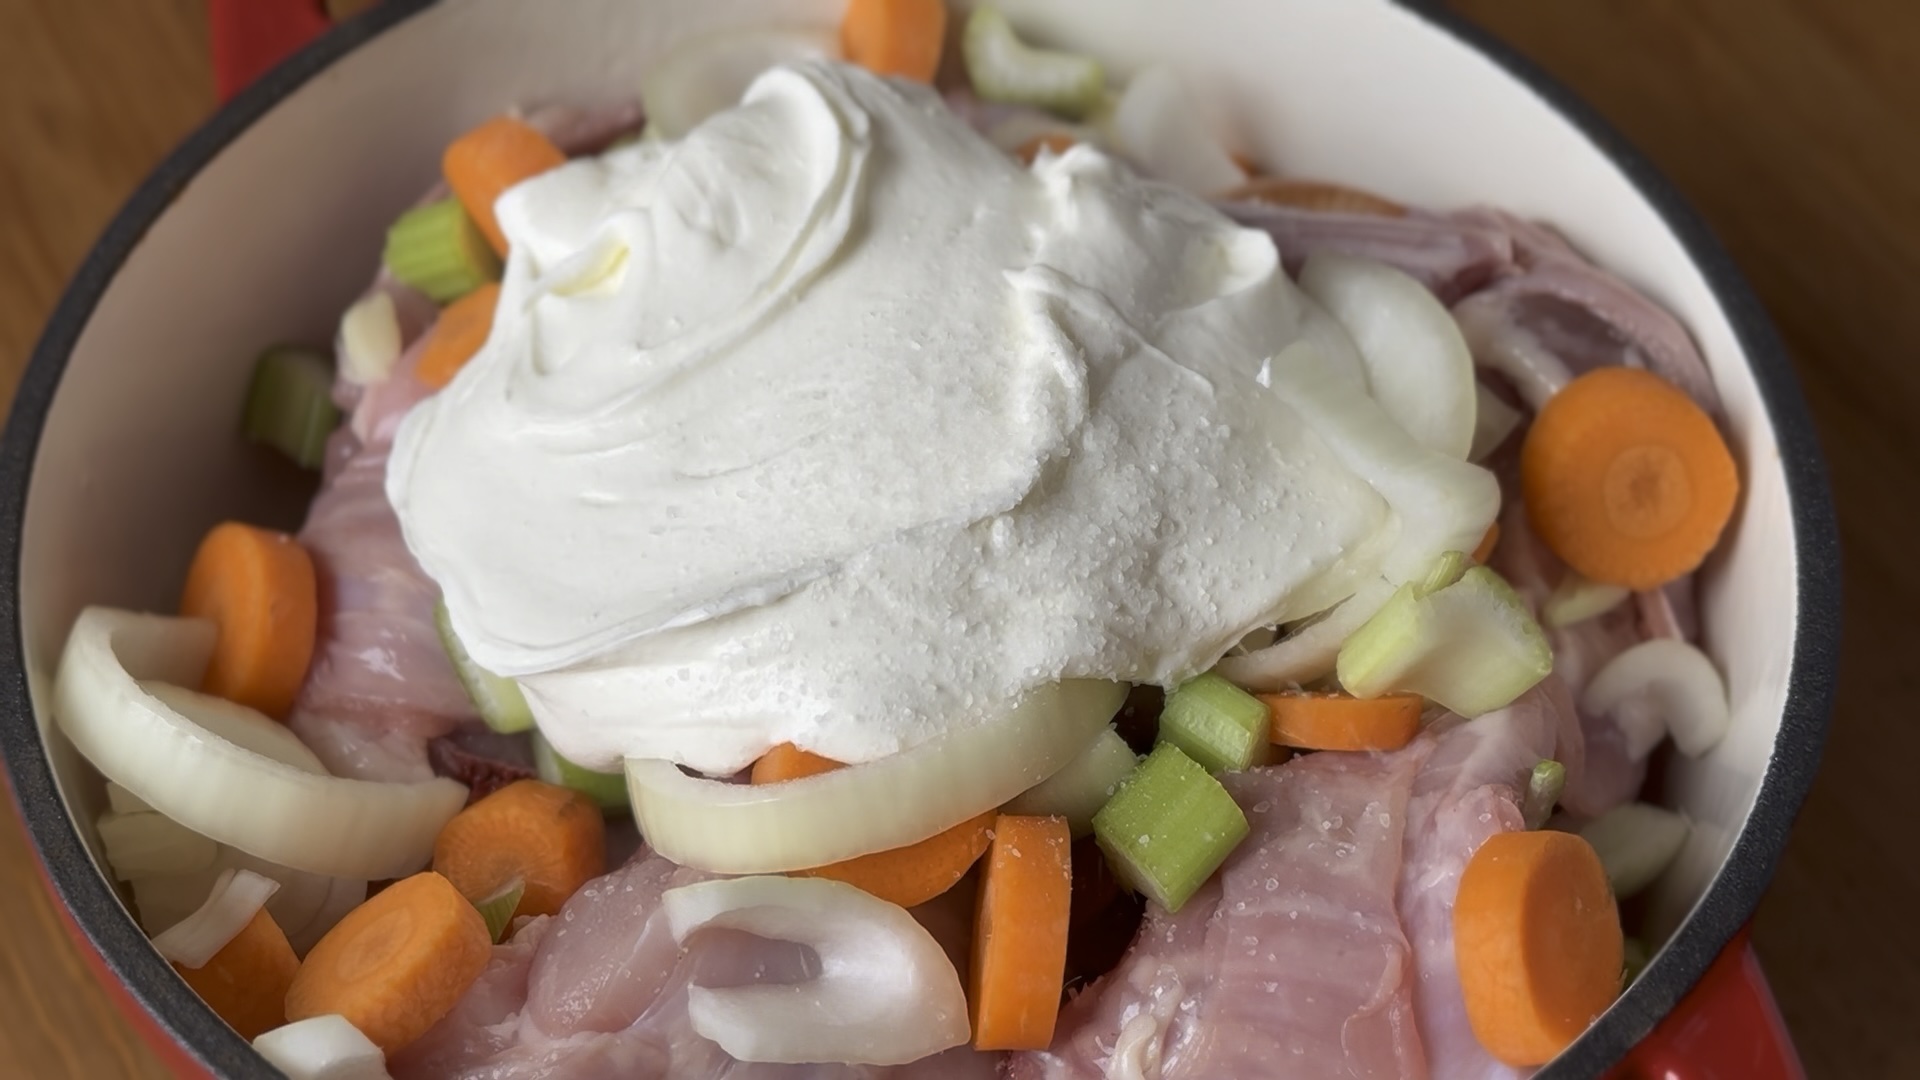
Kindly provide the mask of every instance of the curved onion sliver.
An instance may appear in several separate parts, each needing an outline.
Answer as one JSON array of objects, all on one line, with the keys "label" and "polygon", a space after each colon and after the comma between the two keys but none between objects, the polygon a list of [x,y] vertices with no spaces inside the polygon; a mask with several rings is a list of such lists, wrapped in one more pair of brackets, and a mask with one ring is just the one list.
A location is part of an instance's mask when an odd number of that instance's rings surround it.
[{"label": "curved onion sliver", "polygon": [[1240,686],[1259,691],[1283,691],[1320,679],[1334,671],[1339,648],[1349,636],[1367,622],[1392,596],[1396,588],[1381,577],[1365,581],[1354,594],[1307,625],[1267,647],[1238,656],[1224,657],[1216,666],[1217,673]]},{"label": "curved onion sliver", "polygon": [[326,1014],[287,1024],[258,1036],[252,1044],[257,1052],[291,1080],[388,1080],[384,1052],[342,1015]]},{"label": "curved onion sliver", "polygon": [[245,929],[279,887],[278,882],[247,870],[227,870],[217,879],[204,903],[190,916],[153,939],[154,947],[169,961],[190,969],[200,969]]},{"label": "curved onion sliver", "polygon": [[907,911],[852,886],[831,879],[764,876],[709,881],[667,890],[661,899],[671,932],[679,944],[704,927],[727,928],[812,947],[820,957],[821,975],[798,985],[759,984],[727,988],[690,987],[688,1004],[694,1030],[743,1062],[902,1065],[966,1042],[970,1034],[967,1002],[954,966],[938,942]]},{"label": "curved onion sliver", "polygon": [[1064,767],[1102,730],[1126,698],[1125,685],[1095,680],[1073,680],[1033,690],[1006,714],[869,763],[778,784],[751,787],[687,775],[669,761],[629,758],[627,774],[634,819],[654,851],[678,864],[723,874],[766,874],[818,866],[913,843],[1002,804]]},{"label": "curved onion sliver", "polygon": [[1628,648],[1602,667],[1588,683],[1581,695],[1580,708],[1591,715],[1614,716],[1647,708],[1661,720],[1680,752],[1692,758],[1706,752],[1724,736],[1731,721],[1726,685],[1712,661],[1695,646],[1676,639],[1656,638]]},{"label": "curved onion sliver", "polygon": [[1666,808],[1646,803],[1630,802],[1617,807],[1581,828],[1578,834],[1588,841],[1600,859],[1616,897],[1622,900],[1633,896],[1655,880],[1678,855],[1690,833],[1690,826],[1683,816]]},{"label": "curved onion sliver", "polygon": [[[361,880],[401,877],[428,864],[437,830],[465,804],[466,787],[443,778],[419,783],[382,783],[318,775],[247,748],[176,709],[141,685],[144,679],[178,685],[197,685],[210,655],[216,631],[210,622],[91,607],[79,614],[65,646],[54,690],[54,719],[78,750],[108,778],[181,825],[261,859],[311,873]],[[217,727],[234,719],[223,710],[211,722]],[[248,738],[274,738],[261,728]],[[278,726],[261,715],[259,725]]]}]

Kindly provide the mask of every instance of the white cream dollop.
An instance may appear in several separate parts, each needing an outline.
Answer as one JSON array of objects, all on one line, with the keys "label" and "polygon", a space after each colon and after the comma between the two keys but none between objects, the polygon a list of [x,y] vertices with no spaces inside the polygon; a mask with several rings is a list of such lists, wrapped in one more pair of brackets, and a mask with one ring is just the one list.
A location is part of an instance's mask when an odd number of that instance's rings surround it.
[{"label": "white cream dollop", "polygon": [[1027,689],[1067,677],[1169,683],[1207,668],[1250,627],[1320,611],[1384,568],[1389,549],[1469,546],[1493,515],[1492,479],[1471,466],[1437,467],[1427,484],[1452,515],[1408,537],[1394,501],[1290,404],[1270,359],[1294,342],[1312,341],[1334,379],[1364,386],[1346,334],[1287,281],[1272,243],[1176,189],[1144,182],[1088,146],[1023,168],[960,123],[932,93],[820,60],[769,71],[741,101],[673,143],[644,143],[572,163],[511,190],[496,207],[512,251],[491,339],[446,390],[415,408],[399,431],[387,485],[411,551],[444,590],[454,628],[478,663],[521,680],[544,733],[564,756],[594,767],[650,756],[725,775],[783,741],[847,762],[871,760],[1004,710]]}]

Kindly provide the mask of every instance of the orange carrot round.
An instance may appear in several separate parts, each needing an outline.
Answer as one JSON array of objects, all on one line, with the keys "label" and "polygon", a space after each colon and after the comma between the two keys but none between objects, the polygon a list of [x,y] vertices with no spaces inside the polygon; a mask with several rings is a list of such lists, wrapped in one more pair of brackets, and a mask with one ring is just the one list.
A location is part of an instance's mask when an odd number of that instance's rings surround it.
[{"label": "orange carrot round", "polygon": [[896,76],[931,84],[940,64],[948,16],[944,0],[849,0],[841,25],[842,54],[850,61],[881,75]]},{"label": "orange carrot round", "polygon": [[1740,487],[1734,459],[1710,417],[1679,389],[1651,372],[1627,367],[1606,367],[1582,375],[1546,403],[1528,431],[1521,454],[1522,488],[1529,519],[1541,539],[1565,562],[1590,580],[1641,590],[1655,588],[1697,568],[1717,542],[1732,514]]},{"label": "orange carrot round", "polygon": [[782,743],[773,747],[753,764],[750,775],[751,783],[757,785],[781,782],[819,774],[843,767],[841,763],[801,749],[790,743]]},{"label": "orange carrot round", "polygon": [[1601,861],[1590,845],[1574,833],[1535,831],[1497,834],[1483,843],[1462,874],[1454,905],[1455,954],[1470,1025],[1483,1047],[1497,1059],[1516,1067],[1543,1064],[1564,1049],[1606,1009],[1619,991],[1623,960],[1623,934]]},{"label": "orange carrot round", "polygon": [[511,187],[565,163],[565,155],[543,134],[519,119],[501,115],[456,138],[443,153],[442,170],[447,183],[497,253],[506,256],[508,245],[494,212],[495,201]]},{"label": "orange carrot round", "polygon": [[188,968],[176,963],[174,967],[190,987],[241,1036],[249,1040],[285,1023],[285,998],[301,962],[272,916],[262,907],[239,933],[200,968]]},{"label": "orange carrot round", "polygon": [[180,608],[183,615],[210,619],[218,625],[218,638],[201,689],[276,717],[283,717],[295,700],[314,652],[317,623],[317,582],[311,555],[290,535],[233,522],[219,524],[203,538],[187,575]]},{"label": "orange carrot round", "polygon": [[1367,191],[1332,183],[1277,176],[1257,176],[1222,197],[1228,201],[1250,201],[1317,211],[1401,217],[1408,213],[1405,207]]},{"label": "orange carrot round", "polygon": [[994,813],[989,811],[915,844],[865,855],[841,862],[794,872],[796,876],[823,877],[848,883],[872,895],[905,908],[915,907],[951,890],[987,849],[993,835]]},{"label": "orange carrot round", "polygon": [[482,914],[445,878],[429,870],[406,878],[376,893],[336,924],[312,949],[294,977],[285,997],[285,1015],[290,1022],[335,1013],[342,1015],[389,1055],[416,1039],[448,1013],[488,965],[492,944]]},{"label": "orange carrot round", "polygon": [[983,1050],[1040,1050],[1051,1044],[1063,987],[1071,906],[1071,835],[1066,818],[1000,815],[996,820],[977,899],[970,1000],[975,1048]]},{"label": "orange carrot round", "polygon": [[416,377],[427,386],[437,389],[444,387],[485,343],[490,333],[500,293],[500,283],[492,282],[481,286],[454,301],[443,310],[429,333],[416,367]]},{"label": "orange carrot round", "polygon": [[1256,695],[1268,706],[1271,719],[1270,741],[1285,746],[1319,750],[1384,751],[1404,747],[1418,733],[1424,701],[1418,694],[1395,693],[1362,699],[1343,693],[1296,691]]},{"label": "orange carrot round", "polygon": [[465,808],[442,827],[435,844],[432,867],[472,902],[488,898],[517,877],[523,881],[524,893],[513,917],[556,914],[574,891],[606,871],[604,814],[589,797],[571,789],[529,779],[512,783]]}]

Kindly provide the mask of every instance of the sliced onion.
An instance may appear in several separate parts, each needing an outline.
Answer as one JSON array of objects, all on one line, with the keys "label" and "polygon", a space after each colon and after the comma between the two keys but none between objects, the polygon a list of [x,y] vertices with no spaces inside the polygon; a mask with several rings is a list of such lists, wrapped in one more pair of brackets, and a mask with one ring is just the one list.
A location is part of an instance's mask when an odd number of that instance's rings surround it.
[{"label": "sliced onion", "polygon": [[1564,628],[1599,616],[1613,609],[1633,594],[1624,586],[1592,581],[1570,570],[1541,605],[1541,621],[1550,628]]},{"label": "sliced onion", "polygon": [[1222,676],[1243,687],[1263,691],[1278,691],[1296,688],[1332,674],[1340,647],[1350,634],[1366,623],[1394,593],[1394,586],[1381,578],[1372,578],[1345,601],[1287,637],[1263,649],[1242,655],[1223,658],[1215,668]]},{"label": "sliced onion", "polygon": [[222,845],[214,862],[206,868],[188,872],[137,877],[128,881],[140,925],[150,935],[159,935],[197,910],[222,872],[243,868],[271,879],[281,885],[265,905],[297,953],[304,954],[346,914],[366,899],[368,882],[308,873],[270,863]]},{"label": "sliced onion", "polygon": [[1304,342],[1290,346],[1272,360],[1272,392],[1285,400],[1345,466],[1374,488],[1396,513],[1398,528],[1380,570],[1395,585],[1420,579],[1444,551],[1474,551],[1498,512],[1501,492],[1493,475],[1483,468],[1429,449],[1414,440],[1383,408],[1316,347]]},{"label": "sliced onion", "polygon": [[1475,385],[1476,405],[1473,435],[1467,459],[1476,463],[1483,462],[1505,443],[1524,418],[1523,414],[1476,380]]},{"label": "sliced onion", "polygon": [[254,1040],[253,1047],[262,1057],[292,1080],[390,1080],[382,1050],[342,1015],[328,1014],[291,1023],[264,1033]]},{"label": "sliced onion", "polygon": [[393,297],[385,289],[375,289],[351,305],[342,316],[337,335],[338,370],[345,380],[356,385],[365,386],[385,381],[391,374],[403,352],[403,334]]},{"label": "sliced onion", "polygon": [[104,784],[110,809],[113,813],[128,814],[152,811],[152,807],[147,804],[119,785],[109,782]]},{"label": "sliced onion", "polygon": [[1198,121],[1199,114],[1179,76],[1166,66],[1155,65],[1141,71],[1131,79],[1106,122],[1116,148],[1151,177],[1203,196],[1217,195],[1245,183],[1246,174],[1218,140]]},{"label": "sliced onion", "polygon": [[938,941],[905,910],[845,883],[827,879],[769,876],[714,880],[665,891],[662,906],[676,943],[705,927],[725,928],[810,947],[819,955],[821,975],[797,985],[748,985],[726,988],[690,987],[688,1004],[694,1030],[742,1062],[902,1065],[966,1042],[970,1034],[967,1004],[956,970]]},{"label": "sliced onion", "polygon": [[218,844],[156,812],[116,813],[109,811],[98,819],[96,829],[115,880],[128,881],[136,878],[209,871],[214,865],[221,849]]},{"label": "sliced onion", "polygon": [[1680,814],[1652,804],[1635,802],[1621,805],[1583,827],[1579,834],[1591,844],[1600,858],[1616,897],[1622,899],[1633,896],[1657,878],[1680,852],[1690,831],[1689,823]]},{"label": "sliced onion", "polygon": [[[418,783],[383,783],[317,775],[247,748],[160,699],[141,685],[143,679],[179,685],[196,685],[211,653],[215,630],[212,623],[93,607],[82,612],[69,635],[55,683],[55,720],[80,752],[108,778],[185,827],[270,862],[317,874],[363,880],[402,877],[427,865],[438,829],[466,802],[466,787],[444,777]],[[215,729],[235,719],[228,709],[203,712]],[[273,739],[259,724],[274,724],[262,716],[244,738]]]},{"label": "sliced onion", "polygon": [[756,29],[713,33],[681,45],[652,65],[641,81],[641,96],[651,135],[669,139],[680,138],[710,116],[738,104],[751,82],[766,70],[786,62],[812,58],[838,58],[838,38],[831,30]]},{"label": "sliced onion", "polygon": [[1128,689],[1121,683],[1075,680],[1036,689],[1001,717],[955,731],[880,760],[779,784],[741,785],[689,776],[669,761],[630,758],[626,764],[634,819],[654,850],[678,864],[723,874],[777,873],[811,867],[912,844],[1003,803],[1062,768],[1086,747],[1120,708]]},{"label": "sliced onion", "polygon": [[1326,308],[1349,332],[1360,352],[1373,398],[1419,445],[1454,458],[1466,459],[1473,441],[1477,408],[1476,383],[1472,358],[1451,313],[1414,277],[1375,260],[1322,251],[1309,256],[1299,276],[1299,287]]},{"label": "sliced onion", "polygon": [[1661,721],[1680,752],[1692,758],[1706,752],[1724,736],[1731,722],[1726,685],[1712,661],[1698,648],[1678,639],[1658,638],[1637,644],[1616,656],[1595,674],[1582,693],[1580,708],[1592,715],[1617,717],[1643,708]]},{"label": "sliced onion", "polygon": [[167,959],[189,969],[200,969],[237,936],[253,919],[279,887],[277,882],[246,870],[227,870],[217,879],[203,905],[180,923],[153,938],[154,947]]}]

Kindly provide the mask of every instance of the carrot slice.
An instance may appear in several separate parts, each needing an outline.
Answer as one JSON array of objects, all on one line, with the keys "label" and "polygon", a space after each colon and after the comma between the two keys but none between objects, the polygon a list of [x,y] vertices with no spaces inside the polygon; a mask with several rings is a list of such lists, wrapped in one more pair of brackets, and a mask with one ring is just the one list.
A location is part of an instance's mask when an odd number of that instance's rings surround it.
[{"label": "carrot slice", "polygon": [[1418,733],[1424,701],[1417,693],[1393,693],[1365,699],[1341,693],[1295,691],[1257,695],[1271,713],[1270,741],[1286,746],[1319,750],[1384,751],[1404,747]]},{"label": "carrot slice", "polygon": [[840,763],[801,749],[790,743],[782,743],[772,748],[753,764],[750,775],[751,783],[758,785],[803,778],[843,767]]},{"label": "carrot slice", "polygon": [[444,825],[435,842],[433,868],[472,902],[487,899],[518,877],[525,890],[513,916],[554,915],[578,888],[606,872],[604,814],[589,797],[571,789],[527,778],[507,785],[462,810]]},{"label": "carrot slice", "polygon": [[1500,524],[1496,521],[1491,523],[1486,533],[1471,555],[1472,560],[1478,564],[1486,564],[1491,555],[1496,548],[1500,538]]},{"label": "carrot slice", "polygon": [[497,253],[505,256],[509,247],[494,212],[495,201],[509,188],[565,163],[566,157],[545,135],[519,119],[500,115],[455,139],[443,153],[442,172],[449,186]]},{"label": "carrot slice", "polygon": [[926,839],[904,847],[877,852],[836,863],[794,872],[794,876],[822,877],[845,882],[906,909],[920,905],[952,889],[987,849],[993,836],[994,813],[989,811]]},{"label": "carrot slice", "polygon": [[970,999],[975,1047],[982,1050],[1044,1050],[1052,1041],[1063,985],[1071,908],[1071,835],[1066,818],[999,815],[977,898]]},{"label": "carrot slice", "polygon": [[287,938],[270,914],[262,907],[239,933],[200,968],[188,968],[176,963],[174,967],[191,988],[231,1026],[248,1041],[285,1023],[285,997],[301,964]]},{"label": "carrot slice", "polygon": [[331,1013],[341,1014],[389,1055],[413,1041],[444,1017],[484,970],[491,956],[491,940],[480,912],[443,876],[427,870],[392,884],[351,911],[315,945],[294,977],[285,997],[286,1019],[293,1022]]},{"label": "carrot slice", "polygon": [[1462,873],[1454,905],[1455,953],[1470,1024],[1480,1043],[1496,1058],[1514,1067],[1543,1064],[1561,1051],[1609,1006],[1619,990],[1623,963],[1623,938],[1615,903],[1599,858],[1587,841],[1571,833],[1538,831],[1497,834],[1483,843]]},{"label": "carrot slice", "polygon": [[1408,211],[1404,206],[1363,190],[1333,183],[1277,176],[1257,176],[1222,196],[1227,201],[1252,201],[1316,211],[1360,214],[1402,218]]},{"label": "carrot slice", "polygon": [[844,14],[840,30],[842,53],[847,59],[880,75],[897,76],[931,84],[940,64],[948,15],[944,0],[851,0]]},{"label": "carrot slice", "polygon": [[179,610],[184,616],[208,618],[218,625],[218,637],[201,689],[276,717],[284,716],[297,696],[313,654],[317,629],[317,584],[312,557],[291,535],[228,521],[214,527],[201,542],[188,573]]},{"label": "carrot slice", "polygon": [[444,387],[484,344],[490,334],[501,286],[496,281],[481,286],[454,301],[443,310],[431,330],[416,366],[416,377],[427,386],[437,389]]},{"label": "carrot slice", "polygon": [[1652,589],[1696,569],[1717,542],[1733,511],[1741,487],[1733,457],[1711,418],[1679,389],[1651,372],[1627,367],[1606,367],[1581,375],[1544,405],[1525,437],[1521,462],[1523,495],[1530,522],[1545,544],[1574,569],[1591,580],[1641,590]]}]

